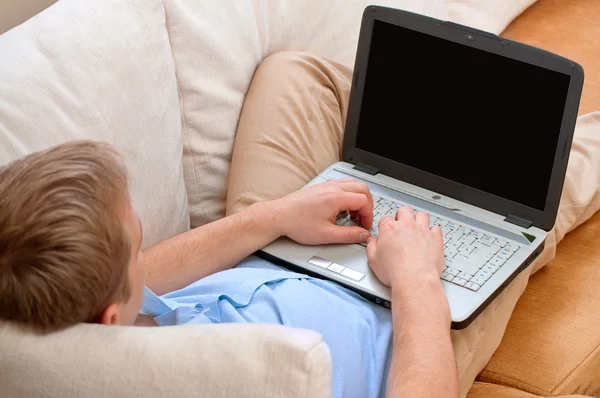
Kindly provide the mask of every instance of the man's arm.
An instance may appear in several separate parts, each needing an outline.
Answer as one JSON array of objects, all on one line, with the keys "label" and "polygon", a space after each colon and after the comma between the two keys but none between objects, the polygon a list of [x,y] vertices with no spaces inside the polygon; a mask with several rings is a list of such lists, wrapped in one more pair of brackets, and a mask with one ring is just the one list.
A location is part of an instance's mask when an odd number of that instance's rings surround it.
[{"label": "man's arm", "polygon": [[450,335],[451,316],[448,303],[439,278],[444,262],[442,233],[439,227],[429,228],[429,217],[424,213],[419,212],[415,216],[409,207],[403,207],[397,212],[396,219],[389,217],[382,218],[379,225],[379,235],[377,239],[370,239],[367,249],[369,264],[382,282],[392,288],[393,346],[392,362],[388,376],[387,397],[458,397],[458,384],[456,366]]},{"label": "man's arm", "polygon": [[269,203],[257,203],[238,213],[198,228],[189,231],[153,246],[143,252],[146,268],[146,285],[158,296],[186,286],[206,276],[232,267],[245,257],[279,237],[281,233],[275,220],[275,215],[269,211]]},{"label": "man's arm", "polygon": [[373,205],[372,197],[367,186],[349,179],[328,182],[298,191],[283,198],[267,202],[257,203],[238,213],[174,237],[143,251],[143,260],[146,267],[146,285],[158,295],[182,288],[206,276],[232,267],[249,255],[281,236],[287,236],[303,244],[348,243],[365,242],[369,235],[367,230],[361,227],[341,227],[334,224],[335,216],[341,211],[356,211],[363,225],[367,228],[371,228]]},{"label": "man's arm", "polygon": [[[394,337],[392,361],[388,378],[387,397],[458,397],[458,385],[455,359],[450,334],[451,320],[447,301],[438,277],[433,280],[416,280],[414,285],[408,288],[392,288],[392,310]],[[411,282],[405,280],[399,283],[392,282],[392,286]]]}]

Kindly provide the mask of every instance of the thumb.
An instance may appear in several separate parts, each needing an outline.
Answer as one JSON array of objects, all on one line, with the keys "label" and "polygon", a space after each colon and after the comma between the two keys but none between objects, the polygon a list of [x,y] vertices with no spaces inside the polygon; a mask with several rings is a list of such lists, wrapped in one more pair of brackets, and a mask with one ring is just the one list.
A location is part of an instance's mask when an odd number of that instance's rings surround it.
[{"label": "thumb", "polygon": [[343,226],[332,225],[326,229],[325,234],[326,240],[332,243],[362,243],[367,242],[368,238],[370,237],[370,233],[365,229],[361,227],[355,226],[351,227]]},{"label": "thumb", "polygon": [[374,260],[376,255],[377,247],[377,239],[372,237],[370,238],[369,238],[367,247],[366,251],[369,264],[371,264]]}]

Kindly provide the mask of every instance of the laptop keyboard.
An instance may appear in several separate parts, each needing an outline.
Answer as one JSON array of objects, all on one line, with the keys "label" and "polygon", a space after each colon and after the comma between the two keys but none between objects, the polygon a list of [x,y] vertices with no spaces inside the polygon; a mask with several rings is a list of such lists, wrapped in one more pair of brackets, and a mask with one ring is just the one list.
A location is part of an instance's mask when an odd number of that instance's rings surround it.
[{"label": "laptop keyboard", "polygon": [[[441,278],[446,281],[473,291],[478,291],[506,262],[521,247],[517,245],[455,222],[446,220],[433,214],[427,212],[430,218],[430,226],[438,225],[442,230],[444,239],[445,268]],[[390,216],[394,217],[397,211],[404,204],[373,195],[374,205],[374,215],[373,226],[370,231],[373,237],[377,237],[379,220],[384,216]],[[353,220],[348,213],[342,213],[337,217],[336,224],[349,226],[358,225],[357,220]],[[423,210],[415,209],[415,212]]]}]

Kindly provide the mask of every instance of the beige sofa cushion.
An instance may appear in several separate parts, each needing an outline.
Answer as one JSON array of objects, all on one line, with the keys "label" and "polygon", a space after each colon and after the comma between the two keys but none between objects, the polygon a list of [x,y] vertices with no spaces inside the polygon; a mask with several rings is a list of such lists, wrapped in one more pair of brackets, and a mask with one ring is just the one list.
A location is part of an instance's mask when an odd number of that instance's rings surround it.
[{"label": "beige sofa cushion", "polygon": [[8,398],[72,398],[81,397],[100,398],[163,397],[179,398],[190,397],[279,397],[326,398],[331,396],[331,368],[329,351],[321,336],[313,332],[274,325],[196,325],[155,328],[82,325],[48,336],[38,336],[0,323],[0,396]]},{"label": "beige sofa cushion", "polygon": [[131,178],[131,193],[134,206],[144,225],[144,247],[186,230],[189,220],[182,168],[182,148],[181,119],[175,71],[167,33],[164,27],[164,12],[160,0],[105,0],[94,2],[62,0],[26,22],[0,36],[0,160],[1,165],[27,153],[47,148],[72,139],[93,139],[111,142],[124,153]]}]

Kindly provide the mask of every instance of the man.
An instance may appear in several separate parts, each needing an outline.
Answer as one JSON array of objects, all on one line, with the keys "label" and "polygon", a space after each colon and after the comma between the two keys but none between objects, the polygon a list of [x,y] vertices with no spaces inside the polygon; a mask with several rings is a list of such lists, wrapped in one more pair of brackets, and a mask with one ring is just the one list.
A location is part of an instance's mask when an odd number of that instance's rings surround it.
[{"label": "man", "polygon": [[[271,322],[276,315],[283,324],[313,328],[328,337],[334,364],[334,395],[376,396],[387,373],[386,364],[391,360],[388,393],[392,396],[455,396],[457,392],[454,358],[449,336],[450,317],[448,305],[439,280],[443,262],[442,236],[439,228],[430,229],[427,215],[404,208],[398,212],[396,219],[389,217],[381,221],[379,239],[369,238],[366,229],[336,226],[332,221],[340,211],[356,211],[367,229],[372,222],[372,198],[367,186],[349,179],[331,182],[293,193],[282,198],[254,204],[236,214],[173,238],[141,252],[142,227],[129,202],[125,172],[111,148],[103,144],[83,141],[70,143],[20,159],[0,169],[0,318],[26,324],[43,331],[54,331],[82,322],[129,325],[133,323],[140,307],[144,283],[144,267],[148,271],[146,299],[145,308],[163,313],[154,313],[159,324],[171,316],[170,323],[238,321],[231,316],[235,313],[242,321]],[[368,241],[369,261],[380,279],[392,287],[394,305],[391,313],[334,284],[291,272],[251,257],[234,269],[230,268],[281,235],[309,244]],[[202,304],[204,319],[197,312],[192,318],[183,298],[193,302],[195,311]],[[263,308],[270,298],[274,300],[270,309]],[[174,292],[168,299],[155,296]],[[392,323],[395,336],[390,347]]]}]

